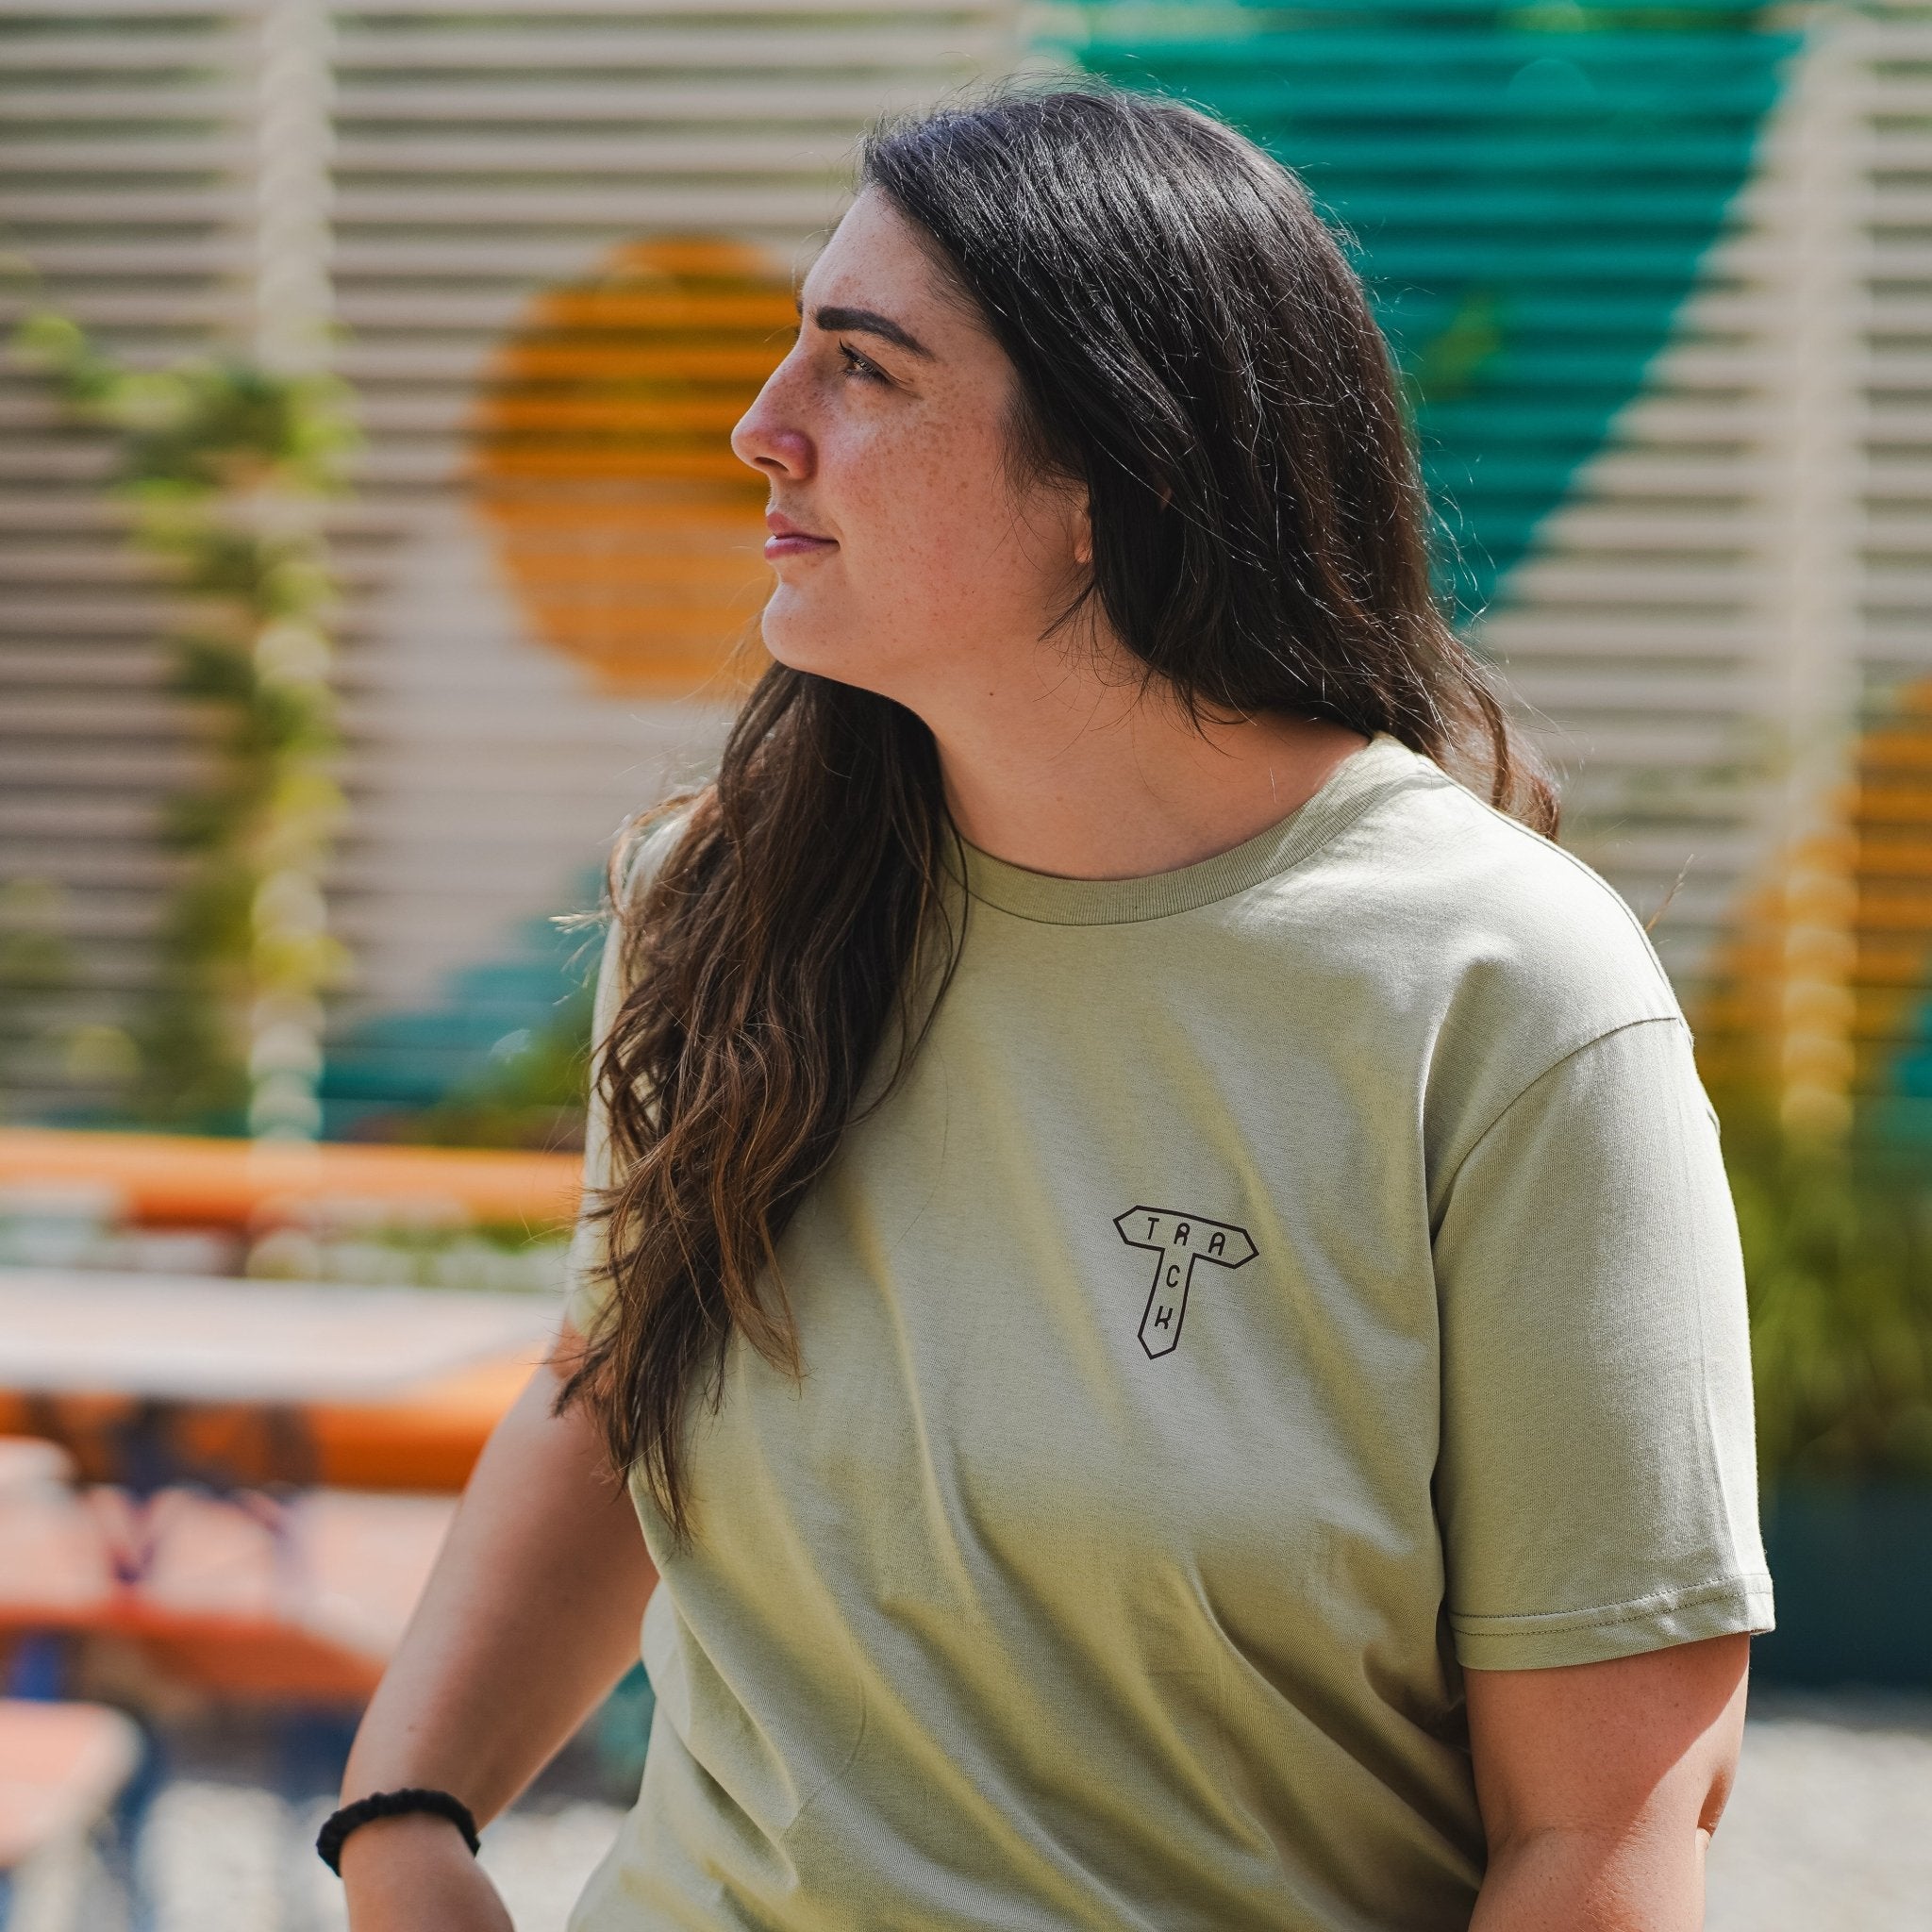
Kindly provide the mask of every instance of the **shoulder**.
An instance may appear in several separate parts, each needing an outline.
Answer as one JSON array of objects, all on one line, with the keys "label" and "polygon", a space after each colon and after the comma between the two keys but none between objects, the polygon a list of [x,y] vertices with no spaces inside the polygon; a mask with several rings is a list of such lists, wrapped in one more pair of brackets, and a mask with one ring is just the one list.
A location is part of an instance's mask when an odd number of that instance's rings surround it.
[{"label": "shoulder", "polygon": [[703,794],[685,792],[640,813],[626,823],[618,836],[612,867],[614,911],[620,914],[639,905],[691,824]]},{"label": "shoulder", "polygon": [[1326,908],[1360,973],[1422,1023],[1430,1095],[1446,1111],[1474,1121],[1514,1096],[1573,1054],[1621,1028],[1649,1022],[1683,1023],[1678,1001],[1639,919],[1610,885],[1574,855],[1489,806],[1425,759],[1395,747],[1374,796],[1331,841],[1318,869],[1336,900]]},{"label": "shoulder", "polygon": [[1576,856],[1485,803],[1428,760],[1384,739],[1370,749],[1376,760],[1351,809],[1319,852],[1306,883],[1324,913],[1340,914],[1332,928],[1352,950],[1402,964],[1409,974],[1467,1004],[1503,997],[1518,1008],[1573,1016],[1580,1025],[1678,1012],[1668,980],[1637,916],[1609,884]]},{"label": "shoulder", "polygon": [[627,989],[626,934],[632,918],[688,827],[699,797],[687,794],[646,811],[628,821],[617,837],[609,874],[610,886],[603,916],[606,928],[597,979],[592,1038],[600,1045],[614,1021]]},{"label": "shoulder", "polygon": [[1355,827],[1367,860],[1385,874],[1384,906],[1427,930],[1464,997],[1479,997],[1491,988],[1521,1003],[1574,1014],[1581,1024],[1677,1013],[1675,997],[1647,935],[1632,908],[1605,879],[1573,853],[1489,806],[1425,760],[1416,759],[1416,782],[1393,789]]}]

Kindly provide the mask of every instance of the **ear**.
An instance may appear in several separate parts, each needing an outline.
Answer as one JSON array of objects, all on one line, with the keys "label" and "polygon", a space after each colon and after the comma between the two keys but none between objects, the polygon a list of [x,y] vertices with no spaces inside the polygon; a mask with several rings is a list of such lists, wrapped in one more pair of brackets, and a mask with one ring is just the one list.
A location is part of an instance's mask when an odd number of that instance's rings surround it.
[{"label": "ear", "polygon": [[1083,501],[1073,516],[1073,555],[1076,563],[1084,567],[1092,565],[1093,548],[1091,511],[1089,504]]}]

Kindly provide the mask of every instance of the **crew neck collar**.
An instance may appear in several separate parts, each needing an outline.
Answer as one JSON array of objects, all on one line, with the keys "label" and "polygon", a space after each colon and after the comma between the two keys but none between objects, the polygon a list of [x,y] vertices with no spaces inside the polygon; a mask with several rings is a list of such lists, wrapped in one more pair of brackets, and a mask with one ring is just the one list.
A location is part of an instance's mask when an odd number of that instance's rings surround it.
[{"label": "crew neck collar", "polygon": [[1313,795],[1291,814],[1228,850],[1174,870],[1119,879],[1073,878],[1032,871],[998,858],[960,839],[968,891],[973,898],[1004,912],[1039,923],[1091,925],[1137,923],[1188,911],[1242,891],[1294,867],[1352,821],[1391,786],[1435,768],[1386,732],[1340,763]]}]

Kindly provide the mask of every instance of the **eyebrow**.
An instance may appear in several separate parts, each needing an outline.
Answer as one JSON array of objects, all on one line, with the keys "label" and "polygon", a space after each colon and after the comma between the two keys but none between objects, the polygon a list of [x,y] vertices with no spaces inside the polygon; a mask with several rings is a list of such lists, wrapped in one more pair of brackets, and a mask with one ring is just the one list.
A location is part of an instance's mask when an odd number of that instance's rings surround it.
[{"label": "eyebrow", "polygon": [[921,358],[934,359],[933,352],[908,330],[886,315],[862,308],[828,306],[814,308],[811,319],[818,328],[830,332],[853,332],[874,335]]}]

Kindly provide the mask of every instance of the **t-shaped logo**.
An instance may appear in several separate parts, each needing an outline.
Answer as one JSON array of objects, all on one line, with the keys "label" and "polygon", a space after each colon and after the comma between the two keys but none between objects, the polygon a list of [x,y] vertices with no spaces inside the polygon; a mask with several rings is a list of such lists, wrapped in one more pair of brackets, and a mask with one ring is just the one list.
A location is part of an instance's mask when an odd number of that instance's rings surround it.
[{"label": "t-shaped logo", "polygon": [[1158,1259],[1138,1336],[1150,1359],[1171,1354],[1177,1346],[1196,1263],[1205,1262],[1219,1268],[1238,1269],[1255,1257],[1258,1250],[1246,1230],[1237,1225],[1172,1210],[1137,1207],[1115,1219],[1116,1228],[1126,1244],[1155,1252]]}]

